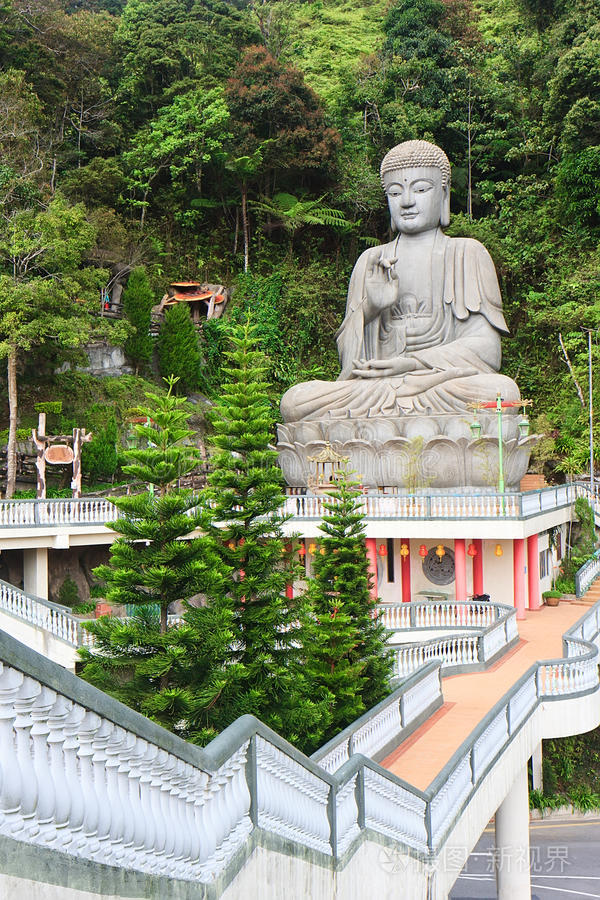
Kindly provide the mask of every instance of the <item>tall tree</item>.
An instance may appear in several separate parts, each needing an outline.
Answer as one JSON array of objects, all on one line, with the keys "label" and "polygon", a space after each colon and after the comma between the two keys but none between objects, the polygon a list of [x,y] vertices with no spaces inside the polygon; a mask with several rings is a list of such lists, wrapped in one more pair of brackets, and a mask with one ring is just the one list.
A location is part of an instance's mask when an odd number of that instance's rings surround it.
[{"label": "tall tree", "polygon": [[253,327],[247,322],[231,329],[233,349],[228,355],[227,380],[212,413],[214,452],[207,496],[210,502],[203,525],[229,572],[227,592],[234,613],[233,628],[235,641],[231,649],[231,661],[243,667],[243,680],[235,693],[222,694],[219,700],[223,727],[245,712],[251,712],[292,741],[304,745],[315,731],[319,732],[325,701],[323,695],[309,695],[302,671],[302,599],[286,597],[286,585],[290,578],[286,556],[281,507],[284,499],[282,474],[276,463],[277,455],[271,444],[274,418],[267,394],[266,362],[257,347]]},{"label": "tall tree", "polygon": [[208,570],[203,560],[207,547],[207,539],[190,537],[200,523],[201,513],[197,509],[198,500],[190,491],[177,489],[177,481],[192,471],[198,463],[199,451],[190,441],[195,433],[186,426],[189,414],[185,409],[185,400],[174,395],[175,379],[169,379],[169,391],[163,395],[147,393],[148,405],[136,411],[148,423],[134,425],[134,432],[142,446],[124,451],[128,463],[122,468],[125,474],[149,487],[145,493],[115,498],[115,503],[121,515],[113,526],[120,536],[111,547],[111,565],[101,566],[95,572],[107,586],[106,598],[109,602],[141,606],[156,604],[160,610],[161,634],[167,631],[167,611],[170,604],[197,593],[201,578]]},{"label": "tall tree", "polygon": [[229,116],[222,89],[216,88],[207,91],[197,88],[175,98],[171,104],[161,109],[156,118],[138,132],[132,141],[130,148],[123,157],[126,168],[128,185],[131,193],[130,203],[141,209],[140,224],[143,228],[150,194],[161,175],[168,173],[173,186],[181,188],[187,185],[200,195],[202,187],[202,173],[205,166],[223,154],[224,140],[229,137],[228,128]]},{"label": "tall tree", "polygon": [[276,189],[276,179],[283,180],[284,173],[297,185],[299,180],[306,186],[313,184],[322,185],[334,166],[341,142],[338,132],[327,125],[323,109],[317,96],[305,82],[301,72],[278,61],[262,46],[248,48],[240,60],[227,84],[226,99],[232,116],[236,146],[246,154],[252,154],[258,149],[262,149],[263,157],[261,172],[262,195],[271,196]]},{"label": "tall tree", "polygon": [[364,518],[360,510],[360,495],[357,484],[342,475],[325,503],[326,512],[319,527],[324,534],[321,544],[322,553],[316,555],[314,561],[314,576],[309,591],[314,620],[310,639],[307,643],[306,676],[312,686],[324,687],[332,693],[330,736],[352,722],[360,712],[373,706],[388,694],[392,667],[391,654],[385,643],[385,630],[376,619],[376,604],[371,595],[371,581],[365,547]]},{"label": "tall tree", "polygon": [[17,370],[20,356],[35,347],[50,342],[64,348],[81,346],[90,333],[93,322],[81,300],[97,301],[98,292],[106,274],[103,270],[86,268],[84,264],[86,254],[94,244],[95,230],[86,220],[85,210],[82,205],[71,206],[58,194],[46,208],[17,209],[0,220],[0,356],[7,358],[9,410],[9,429],[6,498],[12,497],[16,480],[16,434],[18,418]]},{"label": "tall tree", "polygon": [[136,267],[129,276],[122,298],[124,312],[131,325],[135,328],[135,332],[127,339],[124,350],[134,363],[137,374],[140,369],[148,365],[152,356],[153,343],[149,332],[151,321],[151,311],[154,304],[154,297],[146,271],[144,267]]},{"label": "tall tree", "polygon": [[[144,493],[114,499],[121,515],[112,526],[120,536],[112,546],[110,563],[95,569],[109,602],[134,607],[130,618],[104,617],[85,625],[95,638],[94,648],[81,650],[84,678],[187,738],[203,743],[215,735],[210,725],[210,712],[221,690],[237,675],[235,667],[225,666],[232,637],[229,604],[218,601],[196,609],[187,602],[209,586],[213,595],[223,593],[223,570],[208,538],[193,535],[201,520],[195,495],[177,487],[177,480],[195,467],[199,452],[187,442],[195,433],[188,428],[184,400],[173,395],[174,380],[170,380],[168,394],[147,393],[148,405],[138,410],[148,423],[134,427],[141,447],[125,451],[129,462],[123,472],[148,487]],[[176,601],[183,605],[185,621],[168,626],[168,606]],[[206,723],[197,725],[202,710],[209,709]]]},{"label": "tall tree", "polygon": [[186,303],[180,303],[171,308],[167,309],[160,331],[158,345],[159,367],[163,377],[175,376],[178,380],[177,387],[183,391],[193,391],[199,387],[202,362],[198,336]]}]

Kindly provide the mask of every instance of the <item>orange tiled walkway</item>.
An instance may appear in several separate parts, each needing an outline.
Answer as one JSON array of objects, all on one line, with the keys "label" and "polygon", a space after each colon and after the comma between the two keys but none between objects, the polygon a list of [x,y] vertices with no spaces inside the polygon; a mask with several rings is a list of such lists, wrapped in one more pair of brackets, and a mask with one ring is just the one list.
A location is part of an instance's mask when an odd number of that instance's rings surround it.
[{"label": "orange tiled walkway", "polygon": [[[451,676],[443,680],[444,706],[424,723],[412,736],[380,763],[398,776],[420,789],[426,789],[437,774],[485,715],[535,661],[562,657],[562,635],[591,607],[589,602],[562,602],[555,608],[542,607],[539,611],[527,612],[525,620],[518,622],[520,640],[517,646],[485,672]],[[600,579],[582,600],[596,602],[600,597]],[[591,594],[597,585],[598,597]]]}]

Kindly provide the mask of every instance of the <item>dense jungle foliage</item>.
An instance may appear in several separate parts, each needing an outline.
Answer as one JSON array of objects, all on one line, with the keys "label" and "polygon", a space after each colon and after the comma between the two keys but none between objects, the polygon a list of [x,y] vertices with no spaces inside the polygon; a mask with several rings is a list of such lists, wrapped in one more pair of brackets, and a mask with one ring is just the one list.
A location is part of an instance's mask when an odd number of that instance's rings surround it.
[{"label": "dense jungle foliage", "polygon": [[[73,383],[85,376],[53,376],[56,367],[97,334],[122,343],[132,336],[126,324],[97,318],[101,293],[118,274],[144,266],[157,303],[170,280],[196,278],[236,288],[229,317],[251,309],[269,357],[274,394],[311,375],[329,377],[337,373],[334,333],[342,318],[348,275],[359,252],[370,243],[388,239],[388,221],[377,172],[382,154],[398,141],[422,136],[442,145],[453,163],[451,235],[472,235],[488,246],[498,269],[511,336],[504,341],[504,370],[519,381],[523,395],[534,400],[539,429],[550,435],[538,450],[538,465],[569,472],[586,468],[587,329],[599,329],[600,145],[600,0],[141,0],[0,0],[0,194],[4,208],[0,226],[0,351],[13,365],[21,386],[21,422],[25,424],[35,400],[60,397],[72,416]],[[204,328],[200,388],[210,395],[218,388],[227,317]]]}]

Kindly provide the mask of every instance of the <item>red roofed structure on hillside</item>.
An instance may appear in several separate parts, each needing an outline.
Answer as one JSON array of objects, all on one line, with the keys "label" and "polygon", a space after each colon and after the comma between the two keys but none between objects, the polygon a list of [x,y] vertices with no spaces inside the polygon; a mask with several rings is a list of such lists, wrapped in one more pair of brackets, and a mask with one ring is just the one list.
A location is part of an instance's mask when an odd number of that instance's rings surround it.
[{"label": "red roofed structure on hillside", "polygon": [[194,281],[171,282],[159,305],[153,309],[153,315],[159,319],[163,318],[166,308],[181,303],[189,303],[190,313],[195,326],[201,326],[202,322],[214,318],[219,318],[223,313],[229,299],[229,290],[222,285],[211,284]]}]

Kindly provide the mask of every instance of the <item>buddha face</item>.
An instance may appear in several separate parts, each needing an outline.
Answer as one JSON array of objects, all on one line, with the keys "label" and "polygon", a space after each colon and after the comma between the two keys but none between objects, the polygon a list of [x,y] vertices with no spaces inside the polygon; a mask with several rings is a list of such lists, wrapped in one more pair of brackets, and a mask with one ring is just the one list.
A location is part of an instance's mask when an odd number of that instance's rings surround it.
[{"label": "buddha face", "polygon": [[448,186],[443,187],[441,170],[434,166],[416,166],[386,173],[383,178],[393,227],[402,234],[417,234],[434,229],[441,224],[447,224],[445,212],[448,201]]}]

